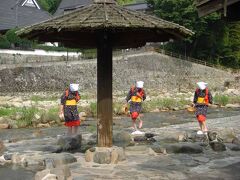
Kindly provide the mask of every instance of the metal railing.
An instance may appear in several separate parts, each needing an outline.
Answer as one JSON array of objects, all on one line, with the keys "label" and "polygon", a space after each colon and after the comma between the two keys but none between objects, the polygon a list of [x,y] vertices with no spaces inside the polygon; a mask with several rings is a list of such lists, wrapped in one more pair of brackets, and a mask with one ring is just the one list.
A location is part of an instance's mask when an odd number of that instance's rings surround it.
[{"label": "metal railing", "polygon": [[176,58],[187,61],[192,62],[198,64],[199,64],[210,67],[219,69],[227,71],[233,71],[233,69],[224,67],[225,66],[218,65],[202,60],[191,57],[184,55],[172,52],[162,49],[157,49],[156,52],[166,55]]}]

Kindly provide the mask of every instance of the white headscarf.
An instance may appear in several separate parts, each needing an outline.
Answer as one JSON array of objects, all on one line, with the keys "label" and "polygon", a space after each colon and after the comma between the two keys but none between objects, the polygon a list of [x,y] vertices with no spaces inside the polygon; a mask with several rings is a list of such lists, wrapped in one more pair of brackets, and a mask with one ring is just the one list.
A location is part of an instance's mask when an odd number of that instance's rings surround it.
[{"label": "white headscarf", "polygon": [[203,90],[206,89],[208,83],[202,82],[197,82],[197,84],[199,88],[199,89]]},{"label": "white headscarf", "polygon": [[137,81],[136,83],[136,87],[139,88],[143,88],[144,82],[142,81]]},{"label": "white headscarf", "polygon": [[79,87],[79,84],[70,84],[70,91],[75,92],[73,91],[78,91]]}]

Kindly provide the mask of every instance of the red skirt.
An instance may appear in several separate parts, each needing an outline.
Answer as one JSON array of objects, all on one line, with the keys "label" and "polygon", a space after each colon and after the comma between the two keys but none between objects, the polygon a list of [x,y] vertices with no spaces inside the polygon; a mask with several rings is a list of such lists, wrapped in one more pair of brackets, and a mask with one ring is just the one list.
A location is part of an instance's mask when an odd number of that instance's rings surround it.
[{"label": "red skirt", "polygon": [[80,120],[73,120],[75,121],[71,121],[65,122],[65,124],[64,125],[69,127],[76,126],[80,126]]},{"label": "red skirt", "polygon": [[204,115],[199,115],[198,114],[197,119],[199,122],[203,122],[206,121],[206,116]]}]

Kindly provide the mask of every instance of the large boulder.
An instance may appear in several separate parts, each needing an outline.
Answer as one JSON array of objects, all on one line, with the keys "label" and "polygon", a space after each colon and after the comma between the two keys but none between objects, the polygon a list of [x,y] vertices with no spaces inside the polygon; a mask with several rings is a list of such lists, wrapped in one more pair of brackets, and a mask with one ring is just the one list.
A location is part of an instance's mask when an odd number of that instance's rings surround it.
[{"label": "large boulder", "polygon": [[105,147],[98,147],[94,148],[90,148],[90,149],[86,151],[85,156],[85,160],[88,162],[92,162],[102,164],[116,164],[120,161],[122,161],[126,159],[124,151],[122,147],[113,147],[109,148]]},{"label": "large boulder", "polygon": [[58,142],[57,140],[57,144],[61,147],[63,151],[67,151],[76,150],[81,148],[82,135],[80,134],[73,136],[63,136],[59,137]]}]

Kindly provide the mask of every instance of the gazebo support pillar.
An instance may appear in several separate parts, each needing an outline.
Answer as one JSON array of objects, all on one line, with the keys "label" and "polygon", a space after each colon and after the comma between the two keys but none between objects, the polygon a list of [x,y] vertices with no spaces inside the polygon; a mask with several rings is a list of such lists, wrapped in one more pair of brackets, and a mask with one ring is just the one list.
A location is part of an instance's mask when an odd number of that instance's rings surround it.
[{"label": "gazebo support pillar", "polygon": [[98,122],[97,123],[98,145],[100,147],[111,147],[112,145],[112,126],[113,122],[112,117],[112,48],[111,43],[109,37],[107,33],[99,33],[98,35],[97,50],[97,118]]}]

